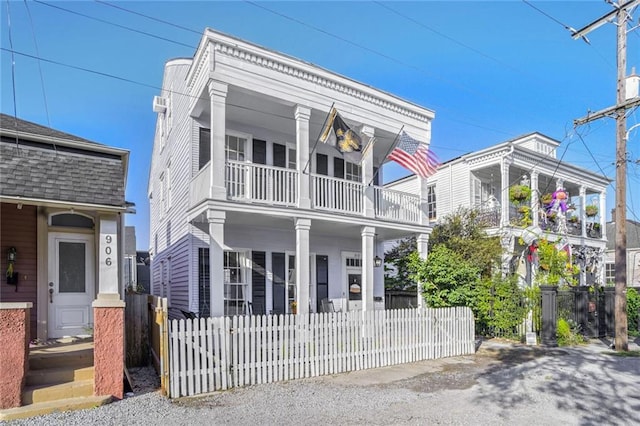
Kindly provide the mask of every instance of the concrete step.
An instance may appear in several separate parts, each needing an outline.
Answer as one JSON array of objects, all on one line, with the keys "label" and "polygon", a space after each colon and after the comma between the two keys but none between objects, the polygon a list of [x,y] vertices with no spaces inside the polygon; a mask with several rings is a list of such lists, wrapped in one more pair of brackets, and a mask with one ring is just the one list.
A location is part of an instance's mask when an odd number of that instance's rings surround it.
[{"label": "concrete step", "polygon": [[69,348],[64,351],[31,351],[29,358],[29,364],[30,370],[34,370],[60,368],[70,367],[81,368],[93,366],[93,347],[89,348]]},{"label": "concrete step", "polygon": [[43,402],[4,410],[0,410],[0,421],[6,421],[27,418],[57,412],[76,410],[93,408],[110,403],[112,400],[111,396],[90,396],[86,397],[80,397],[64,399],[60,400]]},{"label": "concrete step", "polygon": [[32,386],[58,384],[84,380],[94,380],[94,366],[80,368],[72,367],[67,367],[44,369],[39,369],[28,371],[26,378],[26,386]]},{"label": "concrete step", "polygon": [[27,386],[23,391],[22,398],[23,405],[66,399],[71,398],[92,396],[94,383],[93,379],[83,380],[73,382],[50,385]]}]

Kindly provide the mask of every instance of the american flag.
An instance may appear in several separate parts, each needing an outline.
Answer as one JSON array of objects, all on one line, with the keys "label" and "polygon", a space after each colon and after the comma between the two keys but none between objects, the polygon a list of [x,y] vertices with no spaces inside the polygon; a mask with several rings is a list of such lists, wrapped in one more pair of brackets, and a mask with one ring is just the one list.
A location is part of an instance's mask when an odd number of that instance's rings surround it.
[{"label": "american flag", "polygon": [[388,158],[398,163],[403,167],[424,178],[431,176],[436,172],[440,163],[436,155],[423,144],[409,136],[406,132],[402,131],[398,143],[389,155]]}]

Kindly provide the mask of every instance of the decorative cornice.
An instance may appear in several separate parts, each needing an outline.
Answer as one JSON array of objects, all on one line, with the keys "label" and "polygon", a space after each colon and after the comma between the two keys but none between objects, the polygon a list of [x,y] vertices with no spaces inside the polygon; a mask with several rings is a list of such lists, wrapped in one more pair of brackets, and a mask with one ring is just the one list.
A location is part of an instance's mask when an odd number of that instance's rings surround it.
[{"label": "decorative cornice", "polygon": [[[198,52],[194,60],[198,61],[191,66],[196,68],[187,76],[187,84],[191,89],[208,63],[209,47],[213,43],[213,50],[218,54],[222,54],[235,59],[243,61],[302,80],[336,91],[419,121],[432,121],[433,116],[425,115],[383,98],[372,94],[358,88],[356,84],[363,85],[360,83],[350,84],[324,76],[320,73],[304,69],[303,65],[312,66],[296,59],[290,58],[288,62],[243,48],[236,44],[228,43],[218,40],[209,39],[209,46],[201,46],[202,52]],[[300,66],[292,62],[297,61]]]}]

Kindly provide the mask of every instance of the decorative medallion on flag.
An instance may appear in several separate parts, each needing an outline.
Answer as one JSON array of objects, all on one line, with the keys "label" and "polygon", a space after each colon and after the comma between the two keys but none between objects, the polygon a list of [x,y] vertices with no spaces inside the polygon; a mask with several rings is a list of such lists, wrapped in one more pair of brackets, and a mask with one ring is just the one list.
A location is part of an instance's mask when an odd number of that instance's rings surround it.
[{"label": "decorative medallion on flag", "polygon": [[425,178],[435,174],[440,163],[436,155],[423,144],[409,136],[406,132],[402,131],[398,143],[389,155],[388,158],[394,161],[419,176]]}]

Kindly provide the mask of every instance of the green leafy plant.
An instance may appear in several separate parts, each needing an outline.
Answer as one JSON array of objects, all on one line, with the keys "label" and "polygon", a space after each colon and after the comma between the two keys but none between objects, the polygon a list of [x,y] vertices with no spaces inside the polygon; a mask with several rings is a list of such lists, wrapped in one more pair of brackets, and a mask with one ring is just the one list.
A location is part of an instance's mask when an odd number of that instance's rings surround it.
[{"label": "green leafy plant", "polygon": [[579,268],[575,265],[571,264],[566,250],[558,250],[556,244],[545,239],[539,239],[538,244],[539,269],[536,275],[536,283],[539,285],[563,285],[574,286],[577,282],[575,275],[579,272]]},{"label": "green leafy plant", "polygon": [[595,205],[587,205],[585,208],[585,212],[586,216],[591,217],[593,217],[597,215],[598,213],[598,207]]},{"label": "green leafy plant", "polygon": [[512,204],[519,204],[526,201],[530,200],[531,196],[531,187],[524,185],[514,185],[509,188],[509,198]]},{"label": "green leafy plant", "polygon": [[503,278],[501,273],[496,273],[492,279],[482,280],[477,287],[477,312],[475,313],[477,326],[477,330],[485,330],[489,332],[499,331],[501,336],[515,338],[520,338],[517,328],[525,321],[528,310],[523,289],[518,285],[518,277],[514,275]]},{"label": "green leafy plant", "polygon": [[540,202],[544,205],[548,205],[552,203],[553,197],[551,193],[545,193],[540,198]]},{"label": "green leafy plant", "polygon": [[627,310],[628,330],[629,334],[634,335],[640,335],[640,331],[638,328],[638,322],[640,314],[640,295],[637,290],[633,288],[629,288],[627,291]]},{"label": "green leafy plant", "polygon": [[402,240],[394,247],[385,253],[385,289],[390,290],[416,290],[416,283],[410,279],[409,262],[409,255],[417,250],[416,237],[411,237]]},{"label": "green leafy plant", "polygon": [[563,318],[558,318],[556,334],[557,340],[559,346],[571,346],[585,343],[585,339],[580,332],[580,327],[571,321]]}]

